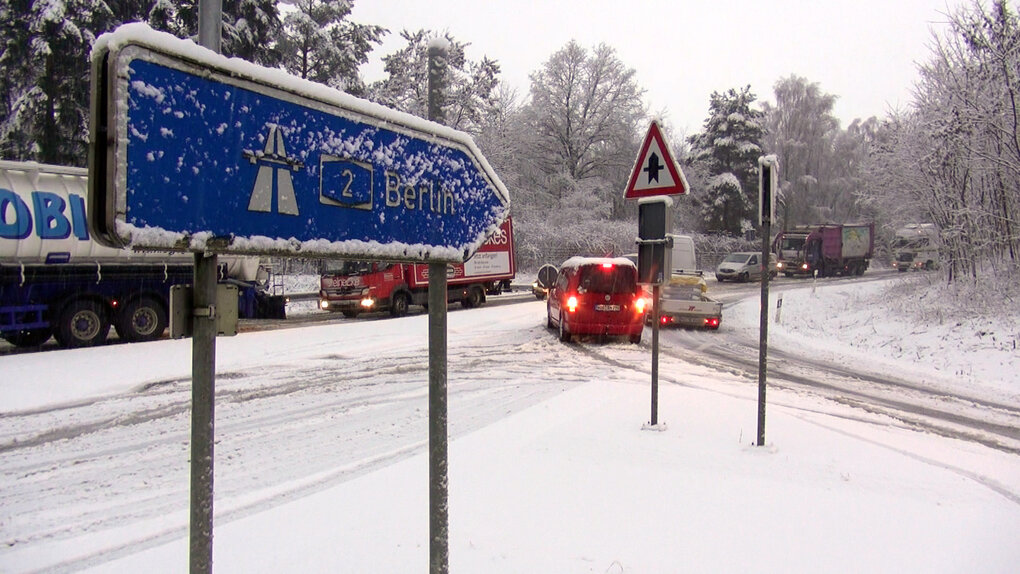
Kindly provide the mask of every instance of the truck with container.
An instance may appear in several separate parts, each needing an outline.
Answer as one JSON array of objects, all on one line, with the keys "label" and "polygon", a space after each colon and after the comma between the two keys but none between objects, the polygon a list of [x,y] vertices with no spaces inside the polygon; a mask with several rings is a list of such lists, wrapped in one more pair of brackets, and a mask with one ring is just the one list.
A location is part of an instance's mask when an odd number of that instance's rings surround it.
[{"label": "truck with container", "polygon": [[796,275],[824,277],[842,275],[862,275],[869,266],[874,248],[874,223],[855,223],[853,224],[822,224],[793,227],[778,233],[773,243],[773,250],[777,256],[777,271],[788,277]]},{"label": "truck with container", "polygon": [[[406,315],[411,305],[428,306],[429,264],[373,261],[337,260],[324,262],[320,279],[319,305],[322,310],[342,313],[345,317],[354,318],[362,313],[384,311],[395,317]],[[508,217],[471,258],[461,264],[447,265],[447,302],[459,302],[465,308],[477,307],[485,303],[487,296],[507,292],[516,273],[512,219]]]},{"label": "truck with container", "polygon": [[[723,304],[708,295],[708,286],[703,273],[697,266],[696,250],[693,238],[687,235],[668,234],[673,247],[667,252],[670,271],[669,277],[660,288],[659,320],[660,326],[682,326],[714,330],[720,327]],[[646,316],[646,321],[654,321],[653,315],[650,311]],[[637,264],[637,254],[626,255]],[[651,300],[651,291],[646,285],[646,292]]]},{"label": "truck with container", "polygon": [[[142,252],[104,247],[91,239],[86,210],[87,170],[27,162],[0,161],[0,337],[17,346],[39,346],[53,336],[60,346],[70,348],[104,344],[112,327],[123,341],[148,341],[161,337],[168,324],[170,287],[193,282],[193,254]],[[282,318],[285,313],[284,296],[270,294],[270,270],[260,265],[258,258],[221,257],[220,281],[238,286],[238,314],[244,318]]]},{"label": "truck with container", "polygon": [[934,224],[927,223],[925,224],[907,224],[896,231],[892,247],[894,258],[892,266],[902,273],[911,270],[933,270],[939,266],[938,233]]}]

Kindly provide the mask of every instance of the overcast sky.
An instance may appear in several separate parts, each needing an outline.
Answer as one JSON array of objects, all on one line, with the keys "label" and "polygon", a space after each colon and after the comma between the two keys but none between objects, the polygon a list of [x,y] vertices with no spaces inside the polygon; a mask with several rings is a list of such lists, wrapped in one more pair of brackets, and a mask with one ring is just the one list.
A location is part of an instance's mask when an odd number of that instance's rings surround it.
[{"label": "overcast sky", "polygon": [[379,58],[402,47],[401,29],[448,30],[456,41],[469,43],[468,58],[477,61],[484,55],[500,62],[503,80],[528,96],[529,76],[572,39],[588,49],[603,41],[614,48],[624,64],[637,70],[637,83],[647,90],[646,101],[653,111],[667,110],[666,117],[676,131],[699,132],[707,115],[710,93],[750,85],[759,100],[774,101],[773,87],[778,79],[794,74],[819,84],[824,92],[838,96],[835,113],[844,128],[856,117],[884,116],[891,108],[908,106],[917,76],[916,63],[928,61],[933,30],[945,33],[946,12],[972,0],[633,0],[626,2],[603,0],[355,0],[352,21],[385,26],[391,31],[384,44],[373,52],[373,64],[362,69],[369,82],[384,77]]}]

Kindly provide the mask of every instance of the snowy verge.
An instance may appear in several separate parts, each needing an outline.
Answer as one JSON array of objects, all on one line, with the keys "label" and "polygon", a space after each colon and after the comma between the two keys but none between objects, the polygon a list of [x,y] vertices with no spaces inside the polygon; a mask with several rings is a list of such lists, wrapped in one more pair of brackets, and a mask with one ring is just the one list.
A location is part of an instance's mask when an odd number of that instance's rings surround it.
[{"label": "snowy verge", "polygon": [[[909,373],[913,379],[936,387],[1016,404],[1020,399],[1020,311],[1005,304],[993,310],[986,304],[967,309],[960,307],[959,300],[928,276],[912,274],[883,281],[861,282],[820,281],[811,287],[770,293],[769,346],[773,348],[874,373]],[[760,309],[758,298],[749,298],[726,310],[729,327],[757,338]]]}]

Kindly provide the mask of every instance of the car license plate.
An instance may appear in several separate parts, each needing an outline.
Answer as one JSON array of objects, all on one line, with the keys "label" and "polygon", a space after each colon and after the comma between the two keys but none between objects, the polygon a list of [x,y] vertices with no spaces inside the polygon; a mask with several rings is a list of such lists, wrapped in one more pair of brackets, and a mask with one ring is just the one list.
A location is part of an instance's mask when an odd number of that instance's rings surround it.
[{"label": "car license plate", "polygon": [[616,312],[620,311],[620,306],[615,304],[609,305],[611,304],[599,304],[595,306],[596,311]]}]

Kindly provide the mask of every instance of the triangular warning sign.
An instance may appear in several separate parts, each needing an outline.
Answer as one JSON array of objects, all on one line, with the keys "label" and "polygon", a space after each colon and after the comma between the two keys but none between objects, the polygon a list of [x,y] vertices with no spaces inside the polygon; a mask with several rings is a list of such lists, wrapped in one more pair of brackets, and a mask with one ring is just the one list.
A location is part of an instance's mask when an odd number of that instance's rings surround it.
[{"label": "triangular warning sign", "polygon": [[688,185],[684,174],[674,160],[671,152],[663,137],[657,121],[653,121],[641,147],[625,193],[625,199],[637,199],[643,197],[662,195],[679,195],[687,193]]}]

